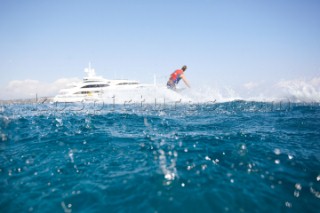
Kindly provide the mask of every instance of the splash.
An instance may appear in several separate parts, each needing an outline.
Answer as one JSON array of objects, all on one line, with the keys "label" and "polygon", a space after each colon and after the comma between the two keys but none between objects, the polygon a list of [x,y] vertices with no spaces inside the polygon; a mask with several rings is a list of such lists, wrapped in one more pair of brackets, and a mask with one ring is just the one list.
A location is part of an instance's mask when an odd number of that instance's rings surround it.
[{"label": "splash", "polygon": [[242,88],[236,87],[233,88],[229,86],[207,86],[188,88],[181,88],[176,91],[169,90],[165,87],[156,86],[148,88],[142,88],[135,90],[127,91],[129,90],[109,91],[105,92],[103,99],[104,103],[127,104],[158,104],[190,103],[226,102],[238,100],[265,102],[281,101],[296,102],[320,102],[320,77],[308,81],[294,80],[281,81],[273,84],[267,83],[256,83],[244,84]]},{"label": "splash", "polygon": [[319,77],[308,80],[299,80],[285,81],[281,81],[276,85],[283,90],[285,96],[289,98],[290,100],[298,102],[319,102],[320,100],[320,77]]}]

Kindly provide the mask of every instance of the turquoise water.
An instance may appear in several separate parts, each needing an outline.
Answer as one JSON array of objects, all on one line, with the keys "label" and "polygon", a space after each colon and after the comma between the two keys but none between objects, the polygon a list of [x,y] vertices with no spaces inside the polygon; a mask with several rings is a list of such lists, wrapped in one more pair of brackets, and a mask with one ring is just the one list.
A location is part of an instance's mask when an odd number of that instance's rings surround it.
[{"label": "turquoise water", "polygon": [[236,101],[227,103],[187,104],[162,106],[116,105],[79,105],[75,104],[61,105],[46,104],[40,105],[6,105],[1,107],[0,116],[0,212],[7,212],[319,212],[320,206],[320,104],[268,103]]}]

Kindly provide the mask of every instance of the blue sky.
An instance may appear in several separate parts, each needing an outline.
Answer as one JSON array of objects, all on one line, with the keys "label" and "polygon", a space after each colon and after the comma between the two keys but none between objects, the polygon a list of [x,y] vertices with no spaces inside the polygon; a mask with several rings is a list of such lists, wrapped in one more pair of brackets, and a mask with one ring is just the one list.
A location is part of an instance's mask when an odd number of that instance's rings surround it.
[{"label": "blue sky", "polygon": [[248,82],[275,82],[279,80],[314,78],[320,75],[320,1],[316,0],[134,0],[19,0],[0,0],[0,70],[1,74],[0,85],[5,86],[11,81],[16,80],[32,79],[42,82],[52,82],[60,78],[83,77],[83,68],[91,61],[98,74],[110,78],[131,78],[145,82],[152,81],[155,73],[160,80],[165,80],[173,70],[187,64],[188,68],[186,75],[192,85],[228,85],[233,86],[242,85]]}]

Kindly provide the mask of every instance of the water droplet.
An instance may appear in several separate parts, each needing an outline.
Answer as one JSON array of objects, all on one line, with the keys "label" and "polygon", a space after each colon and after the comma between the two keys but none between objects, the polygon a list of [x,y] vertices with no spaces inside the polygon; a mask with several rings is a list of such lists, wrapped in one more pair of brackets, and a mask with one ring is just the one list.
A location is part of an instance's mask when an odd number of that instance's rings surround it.
[{"label": "water droplet", "polygon": [[280,155],[281,153],[280,149],[276,148],[275,150],[274,148],[274,152],[276,155]]},{"label": "water droplet", "polygon": [[318,198],[320,198],[320,192],[317,191],[311,187],[310,186],[310,191],[313,195],[314,193],[314,197],[315,196]]},{"label": "water droplet", "polygon": [[74,156],[73,158],[74,155],[72,150],[70,150],[68,154],[69,157],[72,163],[74,163]]},{"label": "water droplet", "polygon": [[147,118],[144,118],[144,125],[147,127],[151,126],[150,125],[148,122]]},{"label": "water droplet", "polygon": [[173,154],[174,154],[174,157],[178,157],[178,154],[175,150]]},{"label": "water droplet", "polygon": [[59,127],[63,125],[62,119],[56,118],[57,123],[56,126]]},{"label": "water droplet", "polygon": [[201,165],[202,170],[205,170],[207,167],[207,165],[205,164],[203,165]]},{"label": "water droplet", "polygon": [[6,141],[7,140],[7,136],[5,134],[1,134],[1,137],[2,141]]},{"label": "water droplet", "polygon": [[301,190],[302,188],[301,184],[297,183],[296,182],[295,187],[297,190]]},{"label": "water droplet", "polygon": [[285,201],[285,206],[289,208],[293,207],[292,206],[292,204],[291,203],[287,201],[286,203]]},{"label": "water droplet", "polygon": [[[71,213],[72,212],[70,208],[69,210],[63,201],[62,200],[61,205],[65,213]],[[72,204],[68,204],[68,206],[70,205]]]},{"label": "water droplet", "polygon": [[216,160],[212,160],[212,163],[216,165],[217,165],[217,164]]},{"label": "water droplet", "polygon": [[161,139],[160,144],[160,146],[164,146],[165,144],[165,140]]},{"label": "water droplet", "polygon": [[174,180],[175,174],[173,173],[168,173],[166,174],[165,175],[165,179],[168,180]]}]

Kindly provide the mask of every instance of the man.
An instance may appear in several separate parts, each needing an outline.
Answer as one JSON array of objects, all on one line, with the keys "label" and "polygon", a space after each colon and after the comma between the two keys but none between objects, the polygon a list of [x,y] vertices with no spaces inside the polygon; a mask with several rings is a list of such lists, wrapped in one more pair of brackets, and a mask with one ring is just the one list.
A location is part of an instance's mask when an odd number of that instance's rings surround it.
[{"label": "man", "polygon": [[187,66],[185,65],[180,69],[179,69],[172,73],[167,83],[167,88],[171,89],[175,91],[177,90],[176,87],[176,86],[179,82],[182,79],[186,85],[187,86],[190,88],[190,86],[185,76],[184,75],[185,70],[186,72]]}]

